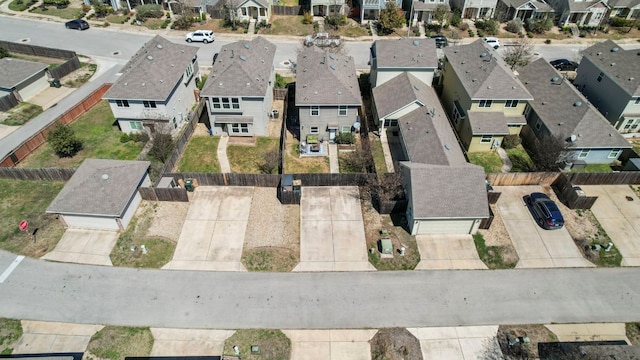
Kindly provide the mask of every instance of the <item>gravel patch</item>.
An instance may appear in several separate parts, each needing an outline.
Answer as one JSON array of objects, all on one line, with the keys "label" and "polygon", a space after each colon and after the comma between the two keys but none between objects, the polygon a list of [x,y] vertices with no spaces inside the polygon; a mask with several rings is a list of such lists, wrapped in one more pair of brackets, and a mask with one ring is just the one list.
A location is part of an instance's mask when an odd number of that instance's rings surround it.
[{"label": "gravel patch", "polygon": [[172,241],[177,242],[181,232],[190,204],[186,202],[145,201],[143,200],[137,213],[144,213],[145,209],[151,208],[153,212],[151,213],[152,221],[146,235],[151,237],[156,236],[164,238]]},{"label": "gravel patch", "polygon": [[267,188],[255,187],[245,237],[244,245],[246,249],[265,247],[284,247],[295,251],[299,251],[300,211],[299,205],[282,205],[277,198],[276,188]]}]

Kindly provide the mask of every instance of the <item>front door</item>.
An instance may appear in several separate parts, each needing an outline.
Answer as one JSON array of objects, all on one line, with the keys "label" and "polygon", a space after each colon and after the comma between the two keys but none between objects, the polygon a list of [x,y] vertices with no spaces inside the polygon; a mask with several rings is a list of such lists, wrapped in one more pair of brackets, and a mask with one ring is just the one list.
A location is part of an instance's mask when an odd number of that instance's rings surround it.
[{"label": "front door", "polygon": [[330,142],[333,142],[335,140],[336,134],[336,130],[334,129],[329,129],[329,138]]}]

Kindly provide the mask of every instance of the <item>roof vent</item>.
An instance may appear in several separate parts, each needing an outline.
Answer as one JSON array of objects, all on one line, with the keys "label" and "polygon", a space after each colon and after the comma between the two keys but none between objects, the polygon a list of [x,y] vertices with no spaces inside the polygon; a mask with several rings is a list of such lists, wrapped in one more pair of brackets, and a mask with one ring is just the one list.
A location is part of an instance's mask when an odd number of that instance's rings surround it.
[{"label": "roof vent", "polygon": [[573,105],[575,106],[573,107],[578,107],[582,106],[582,102],[580,101],[576,101]]},{"label": "roof vent", "polygon": [[342,92],[340,91],[337,92],[338,95],[342,95]]},{"label": "roof vent", "polygon": [[571,142],[575,142],[577,139],[576,135],[572,134],[569,139]]},{"label": "roof vent", "polygon": [[415,90],[419,91],[421,89],[416,85],[413,86]]},{"label": "roof vent", "polygon": [[143,87],[147,84],[143,82],[144,83],[141,83],[142,88]]},{"label": "roof vent", "polygon": [[336,70],[336,67],[334,65],[330,65],[330,67],[332,70]]},{"label": "roof vent", "polygon": [[603,53],[601,52],[597,52],[596,55],[599,56]]},{"label": "roof vent", "polygon": [[617,63],[613,62],[609,65],[612,67],[616,65],[616,64]]},{"label": "roof vent", "polygon": [[105,181],[110,179],[108,178],[110,178],[108,174],[105,173],[101,175],[102,180],[104,180]]},{"label": "roof vent", "polygon": [[634,81],[635,80],[634,77],[630,77],[629,76],[628,81]]},{"label": "roof vent", "polygon": [[550,80],[555,83],[556,82],[560,80],[560,78],[556,76],[555,76]]},{"label": "roof vent", "polygon": [[223,86],[223,82],[220,82],[219,85],[221,88]]},{"label": "roof vent", "polygon": [[160,79],[159,82],[162,83],[165,81],[162,79]]},{"label": "roof vent", "polygon": [[251,46],[247,43],[243,43],[245,44],[243,45],[245,49],[249,49],[250,47]]},{"label": "roof vent", "polygon": [[473,80],[472,78],[472,82],[474,82],[478,81],[478,80],[474,78]]},{"label": "roof vent", "polygon": [[329,54],[329,58],[332,60],[335,60],[336,59],[334,54]]},{"label": "roof vent", "polygon": [[151,61],[152,59],[153,61],[153,56],[149,55],[148,54],[147,59]]},{"label": "roof vent", "polygon": [[162,49],[164,47],[160,44],[158,44],[155,46],[159,49]]},{"label": "roof vent", "polygon": [[448,144],[444,144],[444,148],[447,150],[451,150],[450,146]]},{"label": "roof vent", "polygon": [[613,47],[611,50],[611,52],[618,52],[619,50],[619,48],[617,47]]},{"label": "roof vent", "polygon": [[419,45],[419,41],[417,40],[413,40],[413,42],[412,42],[414,46],[418,46]]},{"label": "roof vent", "polygon": [[250,82],[247,82],[246,85],[248,87],[250,87]]},{"label": "roof vent", "polygon": [[318,92],[316,91],[314,91],[314,95],[318,95]]},{"label": "roof vent", "polygon": [[480,55],[481,58],[483,58],[487,56],[487,53],[486,52],[482,52]]},{"label": "roof vent", "polygon": [[245,61],[246,61],[247,57],[243,55],[241,55],[239,56],[240,60]]}]

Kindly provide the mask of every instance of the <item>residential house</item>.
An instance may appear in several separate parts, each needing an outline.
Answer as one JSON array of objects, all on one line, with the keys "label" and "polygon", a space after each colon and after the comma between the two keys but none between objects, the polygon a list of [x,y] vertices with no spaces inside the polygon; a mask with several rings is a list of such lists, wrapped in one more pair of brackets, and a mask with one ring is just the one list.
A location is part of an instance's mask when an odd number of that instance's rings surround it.
[{"label": "residential house", "polygon": [[466,234],[476,232],[482,219],[489,217],[484,170],[480,167],[468,163],[447,118],[435,90],[409,72],[404,72],[373,89],[374,117],[380,128],[382,134],[387,136],[390,143],[398,142],[400,146],[391,146],[397,151],[393,155],[394,160],[401,162],[398,170],[402,172],[407,205],[406,215],[411,234],[455,233]]},{"label": "residential house", "polygon": [[610,17],[619,17],[627,19],[636,19],[640,18],[640,0],[613,0],[608,3],[611,9],[610,13]]},{"label": "residential house", "polygon": [[[353,5],[360,8],[360,23],[364,23],[366,21],[374,20],[378,20],[380,16],[380,11],[386,8],[387,0],[356,0]],[[398,9],[403,9],[403,0],[395,0],[395,3]]]},{"label": "residential house", "polygon": [[461,12],[463,19],[478,19],[476,18],[485,19],[492,18],[495,12],[498,0],[450,0],[450,4],[452,8],[457,9]]},{"label": "residential house", "polygon": [[620,133],[640,133],[640,52],[636,50],[625,50],[609,39],[587,48],[584,52],[574,84],[586,97],[609,121]]},{"label": "residential house", "polygon": [[527,89],[533,96],[535,100],[530,101],[525,112],[528,126],[539,141],[547,137],[562,138],[566,143],[568,153],[562,156],[567,159],[574,159],[588,164],[601,163],[607,164],[616,161],[623,149],[632,147],[587,100],[576,88],[565,79],[544,59],[540,58],[519,70],[519,77]]},{"label": "residential house", "polygon": [[495,55],[495,50],[488,46],[480,39],[471,44],[444,48],[444,54],[442,103],[467,152],[489,151],[500,145],[504,136],[519,134],[526,121],[523,115],[527,102],[534,99],[501,58]]},{"label": "residential house", "polygon": [[498,0],[496,8],[496,18],[502,22],[506,22],[517,19],[524,21],[529,19],[536,20],[546,19],[547,18],[554,19],[554,9],[543,0]]},{"label": "residential house", "polygon": [[150,162],[146,161],[133,161],[98,159],[85,159],[46,210],[47,213],[56,214],[67,228],[83,228],[107,230],[125,230],[136,211],[142,199],[138,191],[139,187],[152,185],[148,173]]},{"label": "residential house", "polygon": [[349,133],[358,128],[360,119],[358,112],[362,102],[354,61],[352,57],[340,54],[333,53],[314,47],[306,47],[297,56],[297,77],[295,93],[295,104],[297,108],[300,130],[301,145],[308,146],[311,152],[324,153],[321,144],[315,144],[316,142],[333,141],[338,133]]},{"label": "residential house", "polygon": [[[41,91],[49,87],[48,79],[47,64],[36,62],[23,60],[15,58],[5,57],[0,60],[0,99],[12,93],[15,98],[19,101],[26,101],[38,94]],[[6,111],[10,108],[0,108],[1,111]]]},{"label": "residential house", "polygon": [[225,133],[231,136],[267,136],[270,117],[273,101],[273,87],[275,80],[275,72],[273,64],[276,46],[262,37],[257,37],[250,41],[240,41],[222,46],[218,56],[200,96],[205,99],[208,110],[212,133],[219,136]]},{"label": "residential house", "polygon": [[434,17],[436,9],[440,6],[444,6],[448,10],[450,11],[449,0],[420,0],[418,1],[413,1],[412,5],[411,14],[411,22],[412,26],[416,26],[418,24],[431,24],[435,19]]},{"label": "residential house", "polygon": [[169,127],[172,133],[176,133],[187,120],[188,115],[197,100],[195,93],[196,87],[195,80],[199,75],[199,67],[197,57],[198,47],[173,43],[160,36],[155,36],[138,51],[124,67],[122,73],[102,98],[107,100],[122,132],[126,133],[141,132],[158,126]]},{"label": "residential house", "polygon": [[556,15],[559,19],[558,23],[562,26],[566,26],[570,24],[574,24],[578,26],[599,26],[606,17],[606,15],[609,10],[606,0],[548,0],[550,5],[554,8]]},{"label": "residential house", "polygon": [[370,49],[370,65],[371,67],[369,80],[372,87],[376,87],[395,77],[404,72],[409,72],[426,84],[431,86],[438,63],[435,39],[412,39],[404,38],[397,40],[376,40],[372,45]]},{"label": "residential house", "polygon": [[255,20],[256,22],[269,21],[271,13],[271,4],[269,0],[230,0],[235,13],[235,19],[242,21],[248,21]]},{"label": "residential house", "polygon": [[311,12],[313,16],[321,16],[321,17],[333,15],[345,15],[345,4],[344,0],[311,0]]}]

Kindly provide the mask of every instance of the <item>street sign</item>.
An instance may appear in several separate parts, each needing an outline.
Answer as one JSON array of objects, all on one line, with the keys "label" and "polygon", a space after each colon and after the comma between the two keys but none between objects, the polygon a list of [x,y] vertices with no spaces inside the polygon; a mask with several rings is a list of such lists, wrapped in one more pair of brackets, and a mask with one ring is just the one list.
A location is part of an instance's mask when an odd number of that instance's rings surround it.
[{"label": "street sign", "polygon": [[19,224],[19,229],[22,231],[24,231],[28,229],[28,222],[26,220],[22,220]]}]

